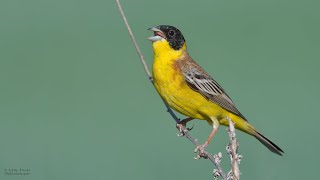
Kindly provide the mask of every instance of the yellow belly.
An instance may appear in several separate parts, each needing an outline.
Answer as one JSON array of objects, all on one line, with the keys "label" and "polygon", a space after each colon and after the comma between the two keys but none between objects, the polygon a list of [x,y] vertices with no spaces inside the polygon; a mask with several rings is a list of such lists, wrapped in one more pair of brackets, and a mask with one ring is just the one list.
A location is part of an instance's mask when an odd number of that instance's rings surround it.
[{"label": "yellow belly", "polygon": [[206,99],[200,94],[193,91],[188,90],[189,87],[184,87],[187,86],[184,82],[181,86],[174,83],[158,82],[155,81],[155,85],[157,90],[163,99],[174,109],[182,114],[196,119],[209,120],[213,117],[217,118],[222,117],[223,113],[223,109],[212,102],[208,103]]},{"label": "yellow belly", "polygon": [[191,89],[186,82],[183,77],[176,65],[174,60],[163,59],[167,57],[155,57],[153,68],[153,73],[154,83],[157,90],[161,97],[174,109],[182,114],[192,118],[205,120],[210,121],[212,117],[216,117],[218,120],[223,118],[228,112],[224,109],[212,102],[203,97],[201,94]]},{"label": "yellow belly", "polygon": [[228,126],[228,122],[226,116],[230,117],[235,123],[236,128],[247,133],[251,134],[253,127],[244,120],[238,116],[228,111],[216,104],[210,101],[205,98],[199,93],[191,89],[185,81],[180,73],[175,71],[172,64],[164,64],[160,63],[161,61],[156,62],[158,63],[154,63],[153,70],[153,74],[154,82],[156,89],[162,98],[175,110],[184,115],[195,119],[206,120],[210,124],[212,124],[212,118],[216,118],[220,123],[221,125]]}]

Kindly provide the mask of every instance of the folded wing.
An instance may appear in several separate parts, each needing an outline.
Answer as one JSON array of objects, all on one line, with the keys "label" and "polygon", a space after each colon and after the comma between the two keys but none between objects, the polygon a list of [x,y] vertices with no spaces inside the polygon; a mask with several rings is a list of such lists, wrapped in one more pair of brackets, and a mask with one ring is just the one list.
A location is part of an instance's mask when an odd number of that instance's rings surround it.
[{"label": "folded wing", "polygon": [[235,105],[231,99],[226,93],[222,87],[207,73],[194,61],[190,58],[189,60],[179,60],[178,63],[185,80],[190,87],[195,91],[199,92],[202,95],[207,99],[215,103],[225,109],[241,117],[245,120],[247,119],[239,112],[239,111],[235,106]]}]

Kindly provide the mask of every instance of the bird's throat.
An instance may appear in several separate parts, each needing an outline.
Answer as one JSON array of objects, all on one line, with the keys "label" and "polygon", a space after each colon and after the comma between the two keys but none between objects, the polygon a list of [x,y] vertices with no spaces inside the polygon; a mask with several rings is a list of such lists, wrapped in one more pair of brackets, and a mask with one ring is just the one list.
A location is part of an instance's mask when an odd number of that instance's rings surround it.
[{"label": "bird's throat", "polygon": [[166,40],[163,40],[154,42],[153,41],[154,58],[155,60],[168,61],[173,61],[181,59],[181,58],[186,51],[186,45],[185,45],[181,48],[178,50],[173,49]]}]

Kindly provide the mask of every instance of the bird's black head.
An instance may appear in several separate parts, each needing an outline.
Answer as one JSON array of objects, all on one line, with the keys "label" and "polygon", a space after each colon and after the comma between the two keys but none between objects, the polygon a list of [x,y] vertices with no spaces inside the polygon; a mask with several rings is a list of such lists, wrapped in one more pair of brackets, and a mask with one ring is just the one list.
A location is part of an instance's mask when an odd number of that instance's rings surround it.
[{"label": "bird's black head", "polygon": [[149,28],[149,30],[154,31],[154,36],[153,36],[148,39],[154,42],[157,41],[164,39],[166,39],[171,47],[176,50],[178,50],[182,48],[185,42],[185,40],[180,30],[172,26],[168,25],[160,25],[153,28]]}]

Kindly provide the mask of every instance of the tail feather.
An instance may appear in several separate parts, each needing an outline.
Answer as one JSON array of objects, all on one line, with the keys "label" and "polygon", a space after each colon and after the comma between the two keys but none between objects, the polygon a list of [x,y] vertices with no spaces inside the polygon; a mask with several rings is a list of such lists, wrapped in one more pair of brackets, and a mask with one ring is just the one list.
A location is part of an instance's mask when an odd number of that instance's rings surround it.
[{"label": "tail feather", "polygon": [[270,140],[258,132],[256,130],[254,134],[253,134],[256,139],[257,139],[271,151],[281,156],[283,155],[281,154],[285,152],[284,151]]}]

